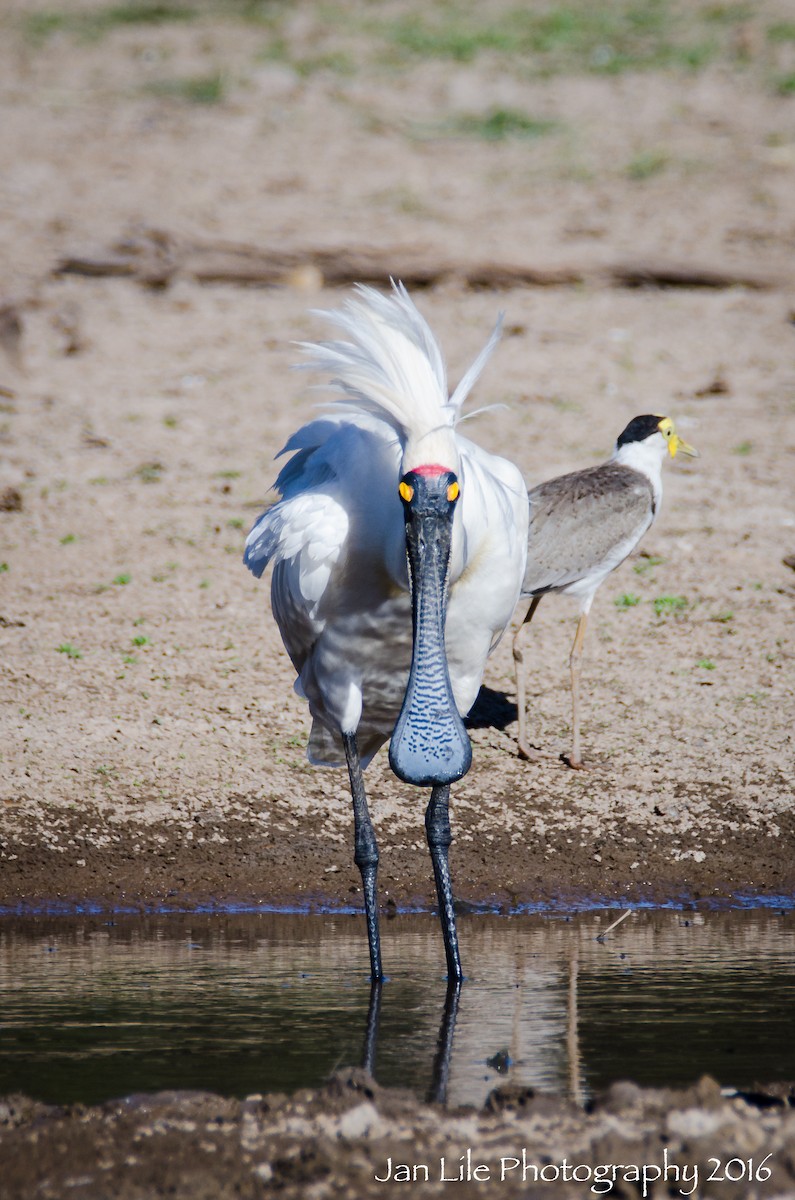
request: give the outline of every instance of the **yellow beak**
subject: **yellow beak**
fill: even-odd
[[[669,452],[672,458],[679,452],[691,457],[700,457],[698,450],[687,443],[676,434],[674,433],[668,441]]]

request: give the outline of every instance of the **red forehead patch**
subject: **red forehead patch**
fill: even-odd
[[[415,474],[425,476],[437,476],[448,473],[452,470],[448,467],[440,464],[424,464],[411,469]]]

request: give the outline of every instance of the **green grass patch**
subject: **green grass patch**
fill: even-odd
[[[641,597],[633,593],[625,593],[615,598],[614,604],[620,611],[624,611],[641,604]]]
[[[616,74],[629,70],[678,67],[697,70],[713,58],[719,49],[715,24],[674,4],[671,0],[612,0],[604,5],[582,0],[548,6],[516,5],[493,16],[471,0],[454,0],[424,7],[420,14],[381,24],[385,48],[400,59],[444,59],[467,63],[484,53],[512,58],[542,74],[576,72]]]
[[[795,71],[781,77],[776,80],[775,89],[778,94],[784,96],[795,94]]]
[[[59,539],[60,545],[66,545],[71,544],[77,541],[76,535],[70,533],[63,536]]]
[[[83,653],[80,649],[70,642],[64,642],[56,648],[57,652],[65,655],[70,659],[75,660],[83,658]]]
[[[116,28],[143,25],[158,25],[192,20],[197,14],[196,8],[188,4],[163,2],[163,0],[130,0],[126,3],[114,4],[94,9],[85,9],[81,11],[49,10],[28,14],[24,20],[24,32],[30,40],[40,43],[57,34],[65,32],[86,40],[96,40]]]
[[[125,572],[117,575],[112,581],[113,584],[119,586],[126,586],[132,581],[132,574]]]
[[[145,90],[151,94],[197,105],[213,105],[221,102],[225,94],[225,81],[221,72],[217,71],[206,75],[191,76],[178,79],[156,81],[148,85]]]
[[[523,43],[514,30],[508,27],[508,23],[491,25],[470,22],[469,27],[456,22],[444,23],[440,5],[439,16],[425,15],[424,19],[406,18],[395,23],[385,31],[388,39],[395,47],[409,56],[425,59],[448,59],[460,62],[469,62],[484,50],[494,50],[504,53],[517,53]]]
[[[706,670],[714,670],[716,667],[716,663],[712,660],[708,658],[703,658],[698,661],[697,666],[698,668]]]
[[[547,76],[558,73],[616,75],[630,71],[667,70],[695,72],[716,59],[737,64],[738,24],[757,15],[748,3],[684,4],[679,0],[544,0],[544,4],[524,4],[517,0],[506,0],[498,6],[482,6],[474,0],[439,0],[437,4],[404,3],[400,7],[363,0],[350,5],[307,4],[299,7],[307,32],[294,33],[289,20],[298,7],[281,0],[109,0],[94,7],[85,0],[50,0],[54,7],[16,18],[31,43],[42,44],[58,34],[95,41],[118,29],[218,21],[255,24],[268,35],[258,60],[287,63],[304,78],[322,71],[350,77],[365,67],[397,67],[434,60],[469,64],[485,54],[519,75]],[[153,90],[194,103],[218,103],[224,96],[223,80],[214,79],[165,81]],[[793,22],[782,20],[761,25],[766,46],[789,42]]]
[[[511,109],[495,108],[482,115],[474,114],[459,114],[447,127],[455,134],[491,141],[499,141],[510,137],[537,138],[548,134],[557,128],[556,122],[534,118],[518,110]]]
[[[667,152],[657,149],[642,150],[630,160],[625,169],[626,176],[632,180],[641,181],[651,178],[665,170],[669,162],[669,156]]]
[[[739,456],[746,456],[750,454],[753,448],[753,443],[749,441],[744,441],[732,448],[732,453]]]
[[[357,73],[357,64],[354,57],[342,51],[329,51],[328,53],[316,55],[298,57],[291,60],[287,60],[299,76],[303,78],[308,78],[320,72],[325,72],[345,78],[352,78]]]
[[[38,43],[44,42],[51,36],[69,27],[70,19],[70,13],[43,11],[29,14],[24,19],[23,26],[25,34],[29,40]]]
[[[685,597],[672,595],[664,595],[654,599],[653,604],[655,614],[660,617],[679,614],[685,611],[688,606],[688,602]]]
[[[727,3],[715,3],[706,7],[703,14],[706,21],[721,25],[729,25],[740,24],[751,18],[754,14],[754,4],[746,2],[731,2]]]
[[[795,22],[780,22],[768,27],[767,33],[767,37],[770,42],[777,43],[785,43],[795,41]]]
[[[664,558],[652,555],[642,555],[640,561],[633,565],[633,569],[636,574],[643,576],[658,566],[665,562]]]

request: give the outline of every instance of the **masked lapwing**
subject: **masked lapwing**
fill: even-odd
[[[566,761],[574,769],[583,769],[580,732],[580,681],[582,650],[588,615],[597,589],[636,547],[659,513],[662,496],[662,465],[667,452],[673,458],[678,452],[696,457],[699,453],[680,438],[671,419],[652,414],[634,417],[619,436],[612,457],[605,463],[546,481],[529,491],[530,519],[527,565],[521,595],[531,603],[513,641],[513,654],[516,666],[520,758],[536,759],[527,742],[525,667],[522,645],[525,632],[544,594],[565,593],[580,601],[580,616],[570,658],[572,702],[572,750]]]

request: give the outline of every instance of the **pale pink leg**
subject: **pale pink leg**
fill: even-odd
[[[517,630],[513,642],[513,656],[515,665],[518,721],[518,753],[520,758],[529,761],[539,758],[537,752],[530,750],[527,744],[526,691],[525,662],[522,646],[525,630],[530,623],[542,596],[534,596],[531,602],[524,620]]]

